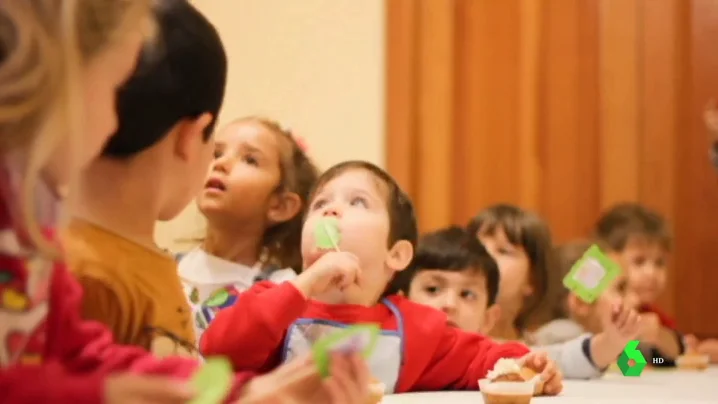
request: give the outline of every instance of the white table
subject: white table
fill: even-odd
[[[649,404],[695,404],[718,403],[718,367],[713,367],[703,372],[695,372],[672,370],[656,370],[646,371],[639,377],[627,377],[614,373],[608,373],[602,379],[587,381],[568,380],[564,382],[564,392],[556,397],[535,397],[530,403],[535,404],[549,403],[558,404],[634,404],[638,403]],[[414,393],[386,396],[382,402],[384,404],[430,404],[447,402],[453,404],[482,404],[483,400],[480,392],[436,392],[434,393]]]

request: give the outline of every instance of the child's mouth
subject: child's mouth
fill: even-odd
[[[205,185],[205,189],[212,189],[221,191],[225,191],[226,187],[222,181],[218,179],[214,178],[210,179],[209,179]]]

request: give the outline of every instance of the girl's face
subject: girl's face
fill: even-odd
[[[71,177],[73,169],[80,169],[85,167],[100,153],[106,142],[115,131],[117,127],[117,117],[115,105],[116,99],[116,91],[130,76],[133,71],[145,38],[141,31],[128,32],[116,42],[89,61],[81,73],[83,90],[84,112],[82,118],[84,133],[79,143],[81,147],[73,154],[72,140],[69,136],[64,138],[50,158],[46,172],[53,185],[65,185]]]
[[[229,219],[235,222],[245,223],[256,218],[265,218],[269,207],[281,181],[281,139],[262,124],[254,121],[240,121],[229,125],[217,137],[214,159],[210,167],[205,187],[198,197],[199,208],[210,221],[214,216],[219,220]]]
[[[530,274],[531,263],[524,248],[510,243],[503,229],[499,227],[492,233],[480,230],[478,235],[479,239],[497,263],[500,274],[500,281],[497,302],[505,316],[514,316],[510,320],[504,316],[503,320],[513,321],[520,311],[525,298],[533,293]]]

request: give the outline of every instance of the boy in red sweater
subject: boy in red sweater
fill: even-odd
[[[387,173],[368,162],[344,162],[328,170],[319,180],[310,203],[303,230],[302,251],[305,270],[296,280],[282,284],[260,283],[245,293],[236,305],[220,312],[199,343],[204,355],[228,355],[237,370],[268,371],[287,360],[308,351],[316,339],[348,324],[375,323],[381,325],[382,333],[368,364],[373,376],[384,384],[386,393],[441,390],[478,390],[478,383],[500,358],[520,358],[528,366],[539,372],[556,393],[560,392],[561,378],[553,363],[542,354],[529,354],[528,348],[518,343],[498,344],[481,335],[462,331],[448,325],[446,314],[390,293],[387,287],[394,276],[410,264],[417,239],[417,226],[412,205],[408,197]],[[318,221],[327,217],[337,218],[340,235],[336,248],[330,251],[319,249],[313,232]]]

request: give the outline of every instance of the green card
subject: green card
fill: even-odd
[[[190,401],[190,404],[218,404],[223,403],[230,392],[233,384],[234,376],[231,365],[227,359],[219,357],[207,359],[205,364],[193,375],[191,382],[197,393],[196,397]]]
[[[338,249],[341,238],[341,234],[338,225],[338,219],[335,217],[325,217],[318,220],[316,223],[314,231],[315,240],[318,247],[322,249]]]
[[[330,334],[317,341],[313,346],[313,358],[318,367],[320,375],[326,378],[329,374],[330,358],[331,353],[339,352],[350,353],[359,352],[364,358],[368,358],[373,352],[380,332],[380,327],[375,324],[360,324],[351,326]]]
[[[584,301],[588,303],[593,303],[608,286],[621,274],[621,267],[602,252],[600,248],[596,245],[592,245],[584,254],[580,260],[574,264],[569,273],[564,277],[563,282],[564,286],[573,292]]]

